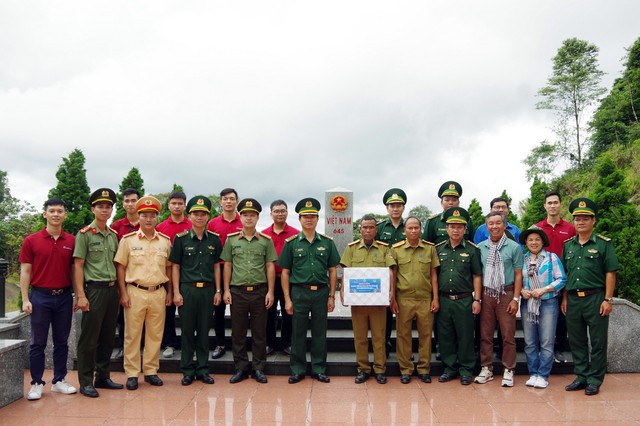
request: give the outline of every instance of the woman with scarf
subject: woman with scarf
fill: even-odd
[[[556,326],[559,310],[557,299],[566,282],[565,272],[562,263],[556,254],[547,251],[543,248],[549,246],[549,239],[542,229],[534,225],[521,233],[519,240],[529,250],[525,255],[523,270],[523,285],[521,307],[521,314],[525,344],[525,351],[530,378],[525,384],[530,387],[543,388],[548,387],[548,379],[553,363],[554,346]]]

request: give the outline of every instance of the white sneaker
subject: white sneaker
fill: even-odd
[[[51,391],[54,392],[58,392],[64,394],[75,394],[77,391],[77,389],[63,379],[59,381],[54,384],[52,384]]]
[[[162,354],[162,355],[164,358],[168,358],[173,357],[174,352],[174,348],[170,346],[166,347]]]
[[[539,376],[533,375],[526,381],[525,385],[528,387],[535,387],[538,377]]]
[[[44,388],[44,384],[33,384],[30,389],[27,395],[27,399],[30,400],[38,400],[41,398]]]
[[[535,388],[539,388],[542,389],[547,388],[549,383],[548,382],[544,377],[540,376],[538,376],[535,384]]]
[[[493,373],[488,367],[484,366],[481,370],[480,374],[474,379],[474,382],[481,384],[483,384],[493,380]]]
[[[506,387],[513,387],[514,385],[514,381],[513,377],[514,373],[512,369],[505,369],[503,374],[503,378],[501,384],[501,386]]]

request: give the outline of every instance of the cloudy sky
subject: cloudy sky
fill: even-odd
[[[408,208],[421,203],[438,212],[437,189],[444,180],[455,179],[464,186],[463,207],[475,196],[486,210],[490,199],[506,188],[516,203],[528,196],[529,187],[521,161],[539,141],[551,137],[552,114],[535,109],[537,90],[544,85],[551,71],[552,59],[564,39],[577,36],[600,47],[600,66],[607,74],[602,84],[608,88],[620,73],[625,50],[639,35],[640,2],[634,0],[441,1],[241,1],[55,1],[3,0],[0,5],[0,170],[8,171],[12,195],[40,207],[52,185],[61,159],[77,147],[84,151],[90,188],[105,186],[116,188],[132,166],[140,169],[148,193],[168,192],[174,182],[183,185],[189,197],[197,193],[214,194],[227,185],[266,204],[278,197],[293,204],[305,195],[323,199],[325,190],[339,186],[355,191],[355,217],[367,212],[385,213],[380,199],[387,188],[400,186],[408,193]]]

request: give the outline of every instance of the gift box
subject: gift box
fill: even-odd
[[[344,294],[344,301],[345,305],[354,306],[389,306],[390,272],[389,268],[378,268],[374,267],[352,268],[344,268],[343,276]]]

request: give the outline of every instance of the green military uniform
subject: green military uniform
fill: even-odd
[[[82,313],[81,330],[77,348],[78,356],[78,374],[80,387],[93,386],[94,370],[96,382],[102,381],[110,378],[110,360],[115,340],[119,303],[119,296],[116,278],[116,268],[113,261],[118,247],[117,233],[107,226],[104,232],[99,230],[94,219],[90,225],[80,230],[76,236],[76,241],[73,257],[85,260],[83,270],[85,286],[85,295],[89,302],[90,309]],[[90,202],[92,206],[99,203],[109,202],[114,205],[117,197],[112,190],[104,188],[96,191],[91,195]]]
[[[384,243],[390,246],[406,238],[404,231],[404,219],[401,219],[400,223],[396,229],[393,225],[390,219],[386,219],[378,223],[378,228],[376,236],[376,240]]]
[[[213,298],[216,288],[213,265],[219,262],[222,251],[222,244],[217,233],[210,231],[205,231],[200,240],[194,229],[178,233],[175,237],[169,258],[170,262],[180,265],[180,292],[184,303],[178,309],[181,326],[181,342],[180,369],[185,376],[199,376],[210,373],[207,362],[209,355],[209,336],[210,320],[213,315]],[[195,351],[196,361],[192,360]]]
[[[593,233],[584,244],[580,244],[578,235],[565,241],[562,259],[567,275],[566,290],[568,294],[566,318],[569,340],[574,362],[574,370],[578,382],[599,386],[603,381],[607,364],[607,344],[609,316],[600,316],[600,307],[605,297],[605,284],[607,272],[614,272],[620,269],[613,245],[609,239]],[[569,209],[572,215],[595,215],[595,204],[590,200],[582,198],[573,201]],[[588,351],[591,344],[591,352]]]
[[[440,265],[439,260],[435,246],[431,243],[421,240],[415,248],[410,245],[407,240],[392,245],[391,253],[397,264],[396,300],[398,304],[398,310],[396,327],[397,333],[396,349],[401,375],[411,375],[414,369],[414,365],[410,359],[412,351],[412,341],[411,328],[413,319],[416,318],[419,338],[419,360],[417,364],[417,374],[428,374],[430,369],[431,345],[433,326],[433,315],[430,310],[432,294],[431,269],[436,268]]]
[[[444,216],[445,212],[443,211],[428,218],[427,222],[424,225],[423,232],[421,238],[424,240],[437,244],[448,239],[448,235],[446,231],[446,222]],[[462,188],[460,184],[454,181],[447,181],[440,186],[438,193],[438,198],[442,199],[446,196],[460,197],[462,194]],[[469,217],[466,224],[467,228],[464,235],[464,239],[469,240],[473,240],[475,229],[473,223]]]
[[[303,232],[287,239],[279,258],[278,264],[281,268],[289,270],[290,295],[293,305],[291,354],[290,359],[291,370],[293,375],[306,375],[306,334],[309,327],[309,314],[311,314],[311,356],[312,374],[325,374],[327,350],[326,339],[327,317],[328,312],[327,305],[329,294],[329,280],[327,274],[329,268],[336,267],[339,263],[340,257],[332,239],[316,232],[311,242],[308,241]],[[296,212],[300,214],[317,214],[320,207],[319,201],[312,199],[303,199],[296,207]]]
[[[232,347],[235,366],[237,371],[244,372],[249,370],[249,363],[247,351],[247,332],[250,322],[252,343],[252,366],[254,371],[264,371],[266,360],[266,331],[268,310],[265,306],[265,299],[268,289],[268,279],[265,266],[269,262],[275,262],[278,258],[274,245],[269,236],[256,231],[254,235],[249,239],[243,231],[235,233],[229,234],[224,246],[221,258],[225,263],[225,268],[232,264],[232,271],[230,285],[230,291],[232,296],[231,313],[232,335]],[[245,211],[255,211],[259,213],[262,209],[259,203],[252,199],[246,199],[239,202],[238,209],[241,214]]]
[[[474,275],[482,275],[482,266],[480,252],[476,245],[463,239],[457,246],[452,247],[451,241],[447,235],[447,239],[436,246],[440,263],[438,274],[440,309],[436,317],[436,324],[440,338],[439,345],[442,361],[445,366],[445,372],[452,376],[472,376],[475,364],[474,339],[474,316],[472,312],[473,294],[474,289],[473,280]],[[465,223],[469,215],[463,208],[449,208],[444,217],[448,223]],[[463,218],[462,222],[455,218]],[[476,295],[476,299],[480,299],[480,295]]]
[[[369,375],[371,371],[368,352],[368,331],[371,330],[371,338],[374,357],[373,370],[375,374],[385,374],[386,370],[385,336],[387,306],[351,306],[352,323],[358,371]],[[349,244],[345,249],[340,262],[344,267],[390,267],[396,265],[386,243],[375,241],[368,247],[361,238]]]

